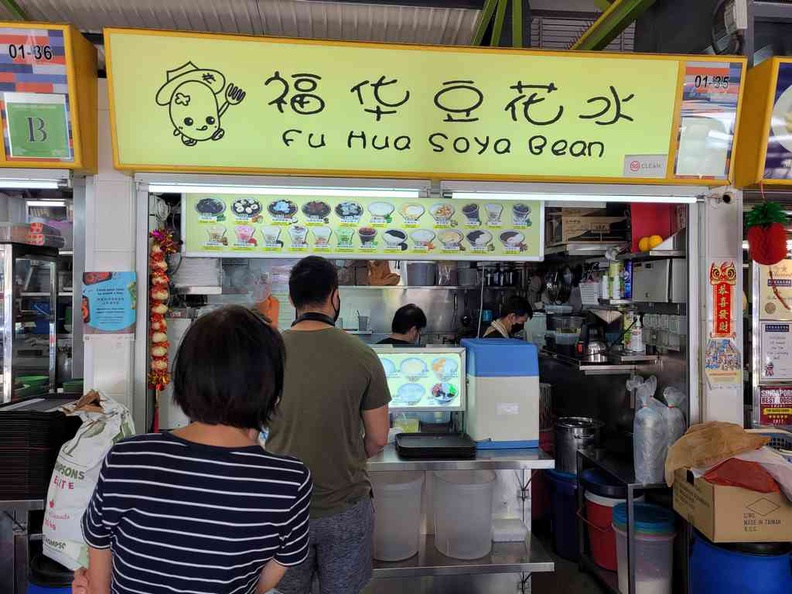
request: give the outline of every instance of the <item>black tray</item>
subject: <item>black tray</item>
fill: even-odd
[[[421,459],[436,459],[440,458],[455,459],[472,459],[476,457],[476,444],[467,434],[405,433],[396,435],[396,451],[402,458]]]

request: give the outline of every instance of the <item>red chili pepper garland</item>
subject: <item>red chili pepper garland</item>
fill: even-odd
[[[150,285],[149,295],[150,301],[150,350],[151,356],[149,376],[149,387],[161,392],[170,382],[169,363],[167,332],[167,322],[164,315],[168,312],[169,288],[170,279],[167,273],[167,256],[178,251],[178,243],[174,240],[172,231],[160,229],[151,232],[151,243],[149,261]]]

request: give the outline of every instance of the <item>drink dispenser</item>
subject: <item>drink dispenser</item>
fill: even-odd
[[[533,344],[518,340],[506,339],[464,339],[461,345],[466,348],[467,366],[467,403],[466,430],[479,449],[538,448],[539,438],[539,410],[540,390],[537,347]]]

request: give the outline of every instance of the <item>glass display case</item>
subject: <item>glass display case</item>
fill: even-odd
[[[56,367],[57,343],[56,324],[58,249],[6,242],[0,242],[0,285],[3,306],[0,310],[2,333],[2,402],[9,402],[17,398],[54,391],[56,387]]]

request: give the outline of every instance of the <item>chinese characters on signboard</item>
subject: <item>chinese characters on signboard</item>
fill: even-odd
[[[418,48],[336,43],[319,44],[294,41],[109,30],[107,34],[117,162],[121,168],[200,169],[402,175],[436,174],[453,178],[532,178],[663,179],[675,172],[668,164],[677,104],[679,60],[630,56],[499,52],[461,48]],[[738,72],[731,85],[733,96],[740,89]],[[731,145],[729,129],[722,136]]]

